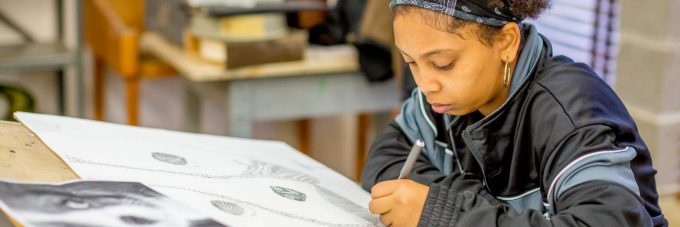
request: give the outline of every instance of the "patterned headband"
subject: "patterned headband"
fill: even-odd
[[[410,5],[438,12],[461,19],[491,26],[500,27],[510,22],[515,22],[519,24],[524,18],[520,18],[512,14],[511,7],[507,0],[504,0],[494,6],[489,6],[489,0],[392,0],[389,6],[393,9],[399,5]]]

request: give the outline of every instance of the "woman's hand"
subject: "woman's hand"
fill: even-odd
[[[380,214],[380,218],[382,223],[388,226],[398,227],[407,226],[416,226],[420,218],[429,189],[429,187],[404,178],[403,180],[393,180],[381,182],[372,187],[371,192],[372,201],[369,204],[370,211],[375,214]]]

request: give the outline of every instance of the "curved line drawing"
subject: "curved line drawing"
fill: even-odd
[[[274,192],[280,196],[288,199],[301,202],[305,202],[306,200],[306,194],[303,193],[292,189],[279,186],[270,186],[270,187],[273,191]]]
[[[156,160],[166,163],[174,165],[187,165],[188,163],[186,159],[180,156],[175,155],[166,153],[158,152],[152,152],[151,156]]]
[[[316,178],[300,172],[273,164],[269,163],[251,160],[251,163],[247,165],[247,168],[241,174],[233,175],[215,175],[200,173],[159,169],[137,167],[124,165],[101,162],[87,160],[72,156],[66,155],[64,157],[70,162],[82,164],[103,166],[115,168],[162,173],[188,176],[212,179],[224,179],[222,180],[238,178],[270,178],[295,181],[313,184],[318,184],[319,180]]]
[[[124,169],[133,170],[163,173],[178,175],[197,177],[211,179],[226,179],[239,178],[241,175],[214,175],[199,173],[195,173],[179,171],[145,168],[135,167],[123,165],[92,161],[78,158],[71,156],[65,156],[70,162],[89,165],[105,166],[107,167]]]

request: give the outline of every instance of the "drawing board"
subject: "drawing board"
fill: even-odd
[[[354,182],[282,142],[234,138],[137,127],[58,116],[29,113],[15,113],[15,117],[38,136],[43,142],[66,162],[81,178],[91,180],[126,181],[140,182],[172,198],[205,213],[221,223],[232,226],[261,226],[266,225],[293,226],[379,226],[379,217],[369,213],[367,206],[371,196]]]

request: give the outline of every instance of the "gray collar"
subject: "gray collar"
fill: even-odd
[[[521,27],[526,38],[522,50],[518,59],[511,83],[510,88],[510,95],[502,105],[495,111],[483,119],[470,126],[475,126],[480,124],[500,110],[504,108],[509,101],[514,97],[520,87],[527,82],[530,77],[533,73],[541,57],[541,52],[543,51],[544,43],[543,39],[539,34],[536,27],[532,24],[527,22],[523,22]],[[445,118],[447,129],[457,122],[457,116],[451,116],[446,113]]]
[[[541,54],[544,45],[543,40],[539,34],[536,28],[533,24],[525,22],[526,23],[522,23],[522,30],[526,35],[526,39],[524,46],[517,62],[510,89],[510,98],[517,90],[528,78],[533,72],[541,56]]]

